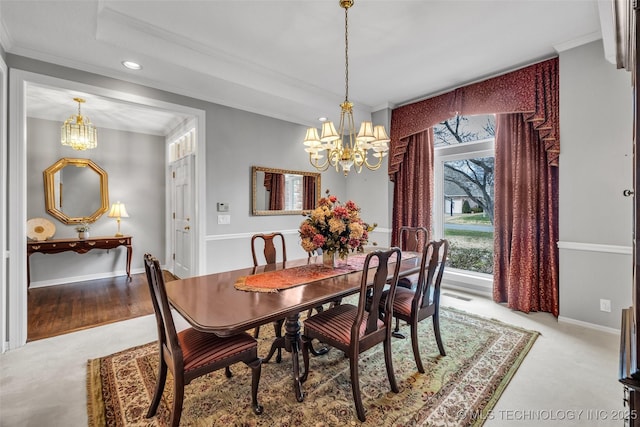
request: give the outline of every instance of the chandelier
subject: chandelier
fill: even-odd
[[[73,115],[66,120],[61,128],[61,145],[68,146],[75,150],[83,150],[92,149],[97,146],[97,132],[95,127],[90,121],[88,117],[83,117],[81,114],[81,104],[85,102],[85,100],[81,98],[74,98],[72,99],[78,103],[78,115]]]
[[[389,150],[388,144],[390,140],[384,127],[380,125],[373,126],[371,121],[363,121],[356,136],[353,112],[353,105],[348,98],[348,9],[353,6],[354,0],[339,0],[340,6],[345,9],[345,97],[344,102],[340,104],[341,109],[339,126],[337,131],[332,121],[325,121],[322,126],[321,136],[318,138],[318,130],[314,127],[308,129],[304,140],[305,150],[309,155],[310,164],[320,171],[326,171],[331,165],[339,172],[341,167],[346,177],[353,166],[359,174],[363,165],[372,170],[377,170],[382,164],[382,160]],[[369,153],[374,158],[369,162]],[[325,153],[327,158],[322,162]]]

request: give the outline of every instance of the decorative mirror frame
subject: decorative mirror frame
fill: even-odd
[[[261,210],[257,209],[257,172],[261,171],[267,173],[271,173],[290,174],[306,176],[312,176],[316,178],[316,203],[320,200],[321,194],[321,173],[299,171],[293,170],[288,170],[272,168],[256,166],[252,166],[252,214],[255,216],[278,215],[301,215],[310,212],[310,210]]]
[[[100,216],[108,211],[109,207],[108,186],[108,180],[107,173],[95,163],[89,159],[73,158],[62,158],[43,171],[45,194],[45,208],[48,213],[65,224],[92,223],[96,221]],[[65,167],[70,165],[74,165],[80,167],[88,167],[95,171],[99,176],[100,180],[100,193],[101,207],[90,215],[83,217],[71,217],[56,208],[55,198],[54,175]]]

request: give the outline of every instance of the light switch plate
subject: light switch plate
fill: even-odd
[[[218,215],[218,224],[230,224],[230,215]]]

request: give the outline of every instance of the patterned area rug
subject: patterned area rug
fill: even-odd
[[[258,401],[265,407],[261,416],[253,415],[250,405],[250,370],[242,364],[233,365],[233,378],[227,379],[221,370],[195,380],[186,387],[181,426],[336,426],[355,425],[380,426],[481,426],[488,412],[494,405],[538,336],[537,332],[525,330],[494,320],[482,318],[445,307],[441,311],[441,332],[448,356],[442,357],[438,353],[430,320],[422,322],[420,328],[422,358],[426,373],[418,374],[413,357],[410,339],[392,339],[394,369],[400,390],[398,394],[391,392],[386,375],[382,345],[360,356],[360,384],[367,418],[364,424],[358,420],[352,400],[348,361],[341,352],[334,350],[323,356],[311,358],[310,375],[304,386],[305,400],[301,403],[296,402],[292,388],[290,354],[284,353],[282,363],[271,362],[263,365]],[[173,395],[170,375],[157,415],[149,420],[144,418],[154,389],[158,357],[156,343],[150,343],[88,362],[88,408],[89,426],[167,426]],[[273,328],[264,327],[260,342],[259,353],[265,357],[271,344]],[[401,331],[409,337],[409,326],[401,324]]]

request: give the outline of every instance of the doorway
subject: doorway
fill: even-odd
[[[43,85],[94,94],[118,102],[134,104],[167,111],[177,111],[193,116],[199,134],[204,139],[204,130],[205,114],[203,110],[159,100],[168,98],[165,93],[158,91],[158,99],[148,98],[94,86],[21,70],[11,70],[10,81],[10,111],[20,112],[9,118],[11,122],[9,140],[13,143],[8,151],[11,157],[7,159],[9,188],[8,193],[8,217],[13,219],[8,231],[8,248],[11,255],[9,261],[12,267],[9,271],[7,284],[9,296],[5,304],[7,324],[6,350],[17,348],[25,344],[27,337],[27,299],[26,276],[26,222],[27,218],[26,207],[26,145],[27,141],[26,128],[27,92],[29,85]],[[194,237],[193,268],[197,275],[204,257],[204,235],[197,230],[204,230],[204,216],[193,211],[192,228]],[[194,198],[204,201],[204,186],[197,183],[201,181],[200,176],[204,176],[205,165],[204,144],[194,153],[194,173],[195,181]]]

